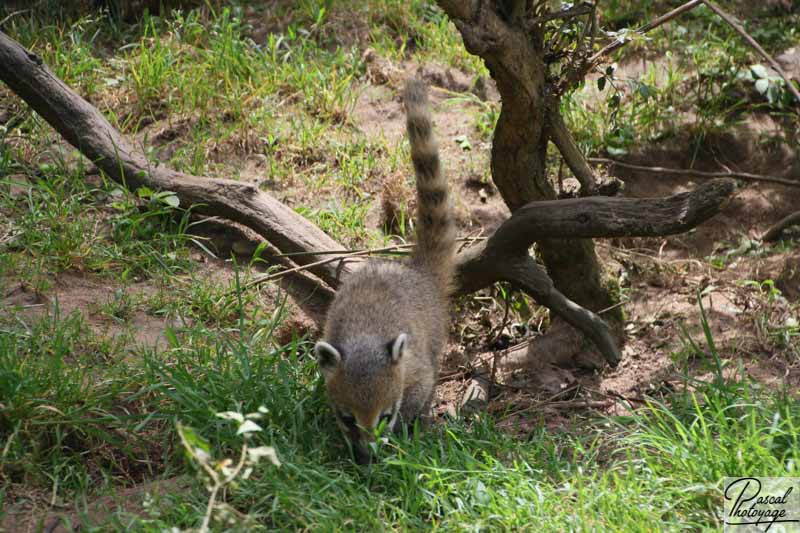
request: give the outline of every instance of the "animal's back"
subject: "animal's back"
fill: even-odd
[[[425,357],[432,367],[431,372],[437,371],[436,358],[446,343],[449,317],[448,301],[438,284],[438,280],[429,273],[409,263],[385,261],[372,261],[346,279],[337,292],[337,296],[329,312],[324,336],[335,344],[348,344],[355,337],[354,332],[368,332],[372,336],[388,339],[392,339],[401,333],[409,334],[410,350],[413,357]]]
[[[329,313],[326,338],[347,340],[357,332],[369,331],[371,335],[390,339],[403,332],[409,334],[413,357],[423,356],[430,360],[434,374],[438,367],[436,359],[444,345],[447,336],[448,302],[452,287],[455,249],[455,227],[450,204],[448,183],[441,167],[436,139],[433,133],[426,86],[419,80],[408,80],[404,94],[408,134],[416,179],[417,199],[416,233],[417,243],[410,261],[405,263],[382,261],[370,263],[351,276],[337,292],[337,297]]]

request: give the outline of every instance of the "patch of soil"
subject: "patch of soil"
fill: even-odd
[[[123,297],[134,299],[151,296],[158,290],[146,282],[136,283],[124,288],[119,282],[74,272],[67,271],[59,274],[54,279],[52,288],[42,293],[35,291],[23,283],[8,283],[5,294],[0,295],[0,307],[6,309],[17,308],[24,316],[37,317],[48,313],[64,317],[76,312],[82,315],[86,323],[95,333],[107,338],[126,337],[130,336],[134,346],[141,346],[161,348],[166,347],[165,329],[172,324],[163,319],[151,316],[138,310],[124,317],[124,320],[116,320],[101,311],[104,304],[112,306]]]
[[[708,137],[700,144],[689,138],[676,138],[658,146],[652,147],[630,156],[626,161],[641,165],[716,171],[725,168],[737,171],[772,175],[800,182],[800,158],[797,151],[786,144],[764,145],[764,137],[778,138],[782,127],[767,116],[756,116],[749,119],[734,133]],[[662,257],[670,259],[704,258],[721,245],[738,242],[741,237],[759,238],[774,223],[796,210],[800,202],[800,187],[788,187],[774,183],[740,181],[740,187],[718,216],[688,233],[665,238],[659,252]],[[612,171],[626,183],[625,196],[644,197],[663,196],[694,189],[703,179],[690,176],[671,175],[612,167]],[[635,245],[646,240],[634,240]]]
[[[108,520],[115,514],[122,513],[129,515],[146,516],[146,500],[150,497],[186,491],[193,485],[189,478],[182,476],[173,478],[152,481],[125,488],[118,488],[109,494],[101,496],[87,502],[76,502],[73,510],[65,506],[54,506],[47,503],[46,495],[42,494],[7,510],[0,524],[0,531],[11,533],[31,533],[44,531],[56,533],[66,533],[83,530],[107,524]]]

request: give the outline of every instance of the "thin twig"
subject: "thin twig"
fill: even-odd
[[[674,264],[693,264],[702,270],[705,266],[703,263],[696,259],[675,259],[665,260],[654,255],[637,251],[634,249],[628,249],[612,246],[602,242],[598,241],[595,244],[596,246],[608,249],[612,253],[618,253],[624,255],[633,255],[661,264],[673,265]],[[646,248],[639,248],[642,250],[649,250]]]
[[[503,330],[507,327],[510,309],[511,291],[510,285],[504,299],[505,301],[505,309],[503,318],[497,332],[492,337],[491,341],[486,344],[491,348],[491,345],[497,342],[502,334]],[[500,352],[494,349],[493,351],[492,365],[488,392],[488,396],[490,399],[493,395],[496,378],[497,363]]]
[[[692,0],[659,17],[636,30],[637,34],[644,34],[656,28],[703,3],[703,0]],[[588,65],[589,69],[596,65],[604,56],[620,48],[629,42],[631,39],[617,39],[599,51],[589,58]]]
[[[703,4],[713,11],[745,39],[749,45],[755,49],[770,65],[781,77],[786,84],[788,89],[793,95],[800,105],[800,92],[790,80],[779,64],[774,60],[770,54],[766,52],[754,38],[746,32],[744,28],[730,15],[715,4],[709,0],[702,0]]]
[[[608,158],[588,158],[589,162],[594,163],[611,164],[630,169],[665,174],[688,175],[706,178],[721,178],[728,177],[751,181],[755,181],[775,183],[791,187],[800,187],[800,181],[793,180],[772,176],[740,172],[722,171],[724,172],[708,172],[689,169],[680,169],[650,166],[637,165],[623,162]]]
[[[632,403],[647,404],[647,400],[640,398],[624,396],[624,395],[620,393],[615,391],[611,391],[605,392],[601,390],[588,387],[584,386],[584,389],[592,393],[600,395],[613,400],[618,400],[632,404]]]
[[[580,386],[578,383],[561,390],[544,400],[537,401],[521,409],[515,411],[504,416],[499,419],[500,422],[507,420],[512,417],[518,415],[554,401],[560,397],[577,390]]]
[[[494,334],[489,338],[492,339],[486,342],[486,346],[490,348],[499,338],[502,333],[503,329],[505,329],[508,323],[510,307],[511,289],[509,285],[509,289],[506,293],[504,300],[505,307],[504,314],[503,318],[500,325]]]
[[[293,267],[288,269],[258,277],[245,284],[241,289],[248,289],[266,282],[279,279],[289,274],[304,271],[326,264],[337,261],[343,261],[349,258],[356,257],[360,257],[377,253],[385,253],[397,250],[414,247],[416,244],[403,244],[374,249],[364,249],[352,251],[340,250],[328,250],[320,252],[301,252],[282,254],[270,256],[274,258],[285,257],[290,257],[294,255],[298,255],[319,254],[317,255],[335,254],[335,257],[326,258],[319,261]]]
[[[416,243],[403,244],[393,245],[380,248],[364,249],[339,249],[335,250],[311,251],[294,252],[277,254],[270,254],[268,258],[277,258],[292,257],[308,255],[323,255],[346,254],[350,254],[358,252],[383,253],[398,250],[404,250],[416,248]],[[471,244],[479,240],[485,240],[486,237],[468,237],[456,239],[456,242],[462,242]]]
[[[484,229],[481,227],[464,238],[456,240],[462,242],[462,245],[458,248],[457,253],[461,253],[465,249],[471,247],[475,242],[487,240],[487,237],[483,237]]]
[[[365,250],[360,252],[346,253],[311,263],[290,268],[279,272],[258,277],[244,285],[242,288],[247,289],[259,285],[268,281],[278,279],[291,273],[303,271],[319,266],[353,257],[368,255],[372,250]]]
[[[399,244],[380,248],[352,250],[330,250],[318,251],[298,252],[270,255],[269,258],[274,258],[289,257],[307,255],[335,255],[335,257],[326,258],[319,261],[293,267],[270,274],[263,275],[254,279],[242,286],[242,290],[249,289],[267,282],[282,278],[290,274],[309,270],[322,265],[337,261],[344,261],[350,258],[359,257],[380,253],[403,253],[407,249],[414,248],[417,244]],[[472,243],[479,240],[485,240],[485,237],[472,237],[456,239],[457,242]]]
[[[0,21],[0,28],[1,28],[11,19],[16,16],[26,12],[30,11],[30,9],[22,9],[24,10],[19,10],[11,13]]]
[[[612,406],[615,402],[609,400],[603,401],[599,400],[575,399],[574,400],[554,401],[547,404],[552,407],[572,408],[579,409],[605,409]]]
[[[470,374],[471,370],[462,370],[443,375],[439,375],[437,379],[437,383],[441,383],[452,380],[457,377],[461,378],[465,378]]]
[[[630,302],[630,299],[624,299],[619,302],[615,304],[595,312],[599,315],[600,315],[617,308]]]
[[[380,248],[366,249],[347,249],[316,251],[309,251],[295,252],[276,254],[270,254],[268,258],[287,258],[311,255],[336,255],[362,253],[384,253],[397,250],[399,251],[415,247],[415,244],[401,244],[397,245],[393,245]]]
[[[207,504],[207,506],[203,521],[199,530],[201,533],[205,533],[209,531],[209,526],[216,500],[219,490],[236,478],[244,465],[247,454],[247,443],[242,446],[240,458],[230,475],[221,480],[214,469],[205,462],[201,464],[214,482]]]
[[[594,11],[594,5],[590,4],[580,4],[582,5],[575,6],[565,10],[547,13],[528,20],[525,24],[529,27],[533,25],[545,23],[552,20],[561,19],[568,19],[591,13]]]

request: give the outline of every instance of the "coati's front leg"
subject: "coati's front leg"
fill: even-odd
[[[395,425],[395,432],[401,431],[402,426],[406,426],[411,431],[415,422],[419,419],[425,423],[430,417],[430,410],[434,389],[435,382],[432,375],[426,375],[425,378],[409,386],[404,390],[403,397],[403,402],[400,409],[400,424]]]

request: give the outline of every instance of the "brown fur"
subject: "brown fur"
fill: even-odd
[[[429,410],[438,371],[438,358],[446,342],[449,317],[449,296],[452,284],[455,244],[455,229],[451,213],[447,182],[441,170],[436,142],[433,137],[425,86],[417,81],[408,81],[404,97],[407,114],[407,126],[417,181],[418,216],[417,225],[417,247],[410,262],[377,261],[369,263],[343,282],[329,311],[323,338],[315,348],[326,383],[328,394],[340,426],[355,447],[356,457],[360,462],[369,459],[363,441],[371,439],[373,430],[384,416],[391,427],[399,420],[408,424]]]

